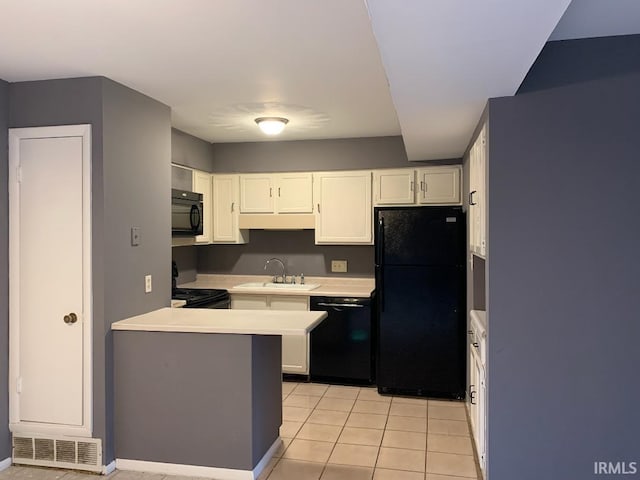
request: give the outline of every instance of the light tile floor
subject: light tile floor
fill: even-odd
[[[283,382],[283,424],[280,431],[282,446],[260,476],[260,480],[462,480],[477,479],[477,471],[464,404],[460,402],[378,395],[376,388],[335,386],[320,384]],[[0,472],[0,480],[97,480],[96,475],[61,470],[14,466]],[[192,478],[123,471],[117,471],[108,476],[108,480],[197,480]]]
[[[265,480],[452,480],[477,479],[477,469],[464,404],[460,402],[384,395],[379,395],[376,388],[339,386],[319,384],[283,382],[283,424],[280,431],[283,444],[260,477]]]

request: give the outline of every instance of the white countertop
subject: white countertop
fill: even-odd
[[[322,311],[277,311],[255,310],[201,309],[168,308],[168,307],[113,323],[111,330],[171,332],[201,333],[245,334],[258,335],[305,335],[321,322],[328,314]]]
[[[318,288],[310,290],[266,289],[262,288],[250,289],[245,288],[239,289],[233,288],[237,285],[254,282],[270,282],[272,277],[256,275],[229,275],[207,274],[198,274],[196,281],[179,285],[183,288],[203,288],[226,289],[232,294],[292,295],[297,296],[331,296],[365,298],[370,297],[375,288],[375,280],[371,278],[339,277],[305,277],[305,284],[320,284]]]

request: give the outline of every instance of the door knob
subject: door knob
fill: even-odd
[[[67,324],[73,324],[77,322],[77,316],[75,313],[71,313],[67,315],[66,314],[63,318],[63,321]]]

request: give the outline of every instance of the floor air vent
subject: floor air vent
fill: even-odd
[[[21,436],[13,436],[13,463],[20,464],[86,470],[97,472],[102,472],[102,458],[101,439],[96,439],[65,437]]]

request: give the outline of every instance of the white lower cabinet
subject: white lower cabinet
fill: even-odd
[[[269,295],[246,294],[231,294],[231,309],[259,310],[280,310],[309,311],[309,296]],[[308,375],[309,371],[309,334],[305,335],[282,335],[282,369],[283,373],[288,373]]]
[[[485,369],[478,355],[473,346],[469,353],[469,415],[472,431],[472,436],[474,440],[481,470],[485,472],[486,444],[486,398]]]

